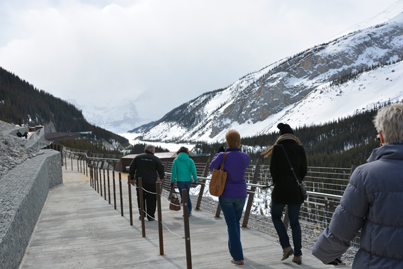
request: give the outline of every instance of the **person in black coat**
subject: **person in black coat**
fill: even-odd
[[[280,131],[280,135],[274,145],[263,153],[267,159],[271,155],[270,172],[272,176],[274,187],[272,194],[271,213],[272,220],[279,237],[280,243],[283,249],[283,256],[281,260],[285,260],[294,253],[293,263],[302,264],[301,237],[301,230],[299,222],[299,214],[301,205],[303,200],[296,177],[298,177],[299,182],[302,182],[307,172],[307,163],[305,151],[298,138],[294,134],[290,126],[286,124],[281,123],[277,126]],[[285,226],[281,218],[285,204],[288,208],[288,215],[292,232],[294,247],[294,251],[291,247]],[[291,169],[291,165],[294,170],[295,176]]]
[[[131,184],[134,185],[136,182],[137,199],[140,217],[141,219],[140,200],[139,195],[138,180],[136,180],[140,177],[142,178],[143,196],[143,202],[148,220],[151,221],[155,220],[156,202],[156,183],[158,179],[157,174],[158,174],[160,183],[162,182],[165,175],[164,171],[164,167],[161,161],[155,154],[155,147],[152,145],[145,145],[145,153],[137,155],[133,160],[130,165],[129,175],[131,180]]]

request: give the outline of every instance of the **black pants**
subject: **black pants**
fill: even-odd
[[[143,199],[144,209],[146,213],[145,216],[148,220],[153,219],[155,219],[156,203],[156,184],[154,183],[144,183],[142,184],[143,188]],[[136,188],[137,195],[137,199],[139,211],[139,215],[141,216],[139,188]]]

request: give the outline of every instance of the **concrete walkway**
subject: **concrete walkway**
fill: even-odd
[[[159,256],[158,221],[151,222],[145,221],[146,231],[146,237],[142,238],[141,224],[134,209],[134,225],[130,226],[127,209],[123,218],[120,213],[119,202],[116,211],[113,205],[106,200],[89,185],[89,177],[82,174],[63,167],[63,174],[64,184],[51,190],[48,197],[22,262],[20,268],[146,268],[187,268],[182,212],[169,211],[168,202],[164,197],[162,205],[164,245],[164,256]],[[193,213],[190,219],[190,227],[192,268],[233,268],[237,266],[230,263],[231,258],[227,246],[227,233],[224,219],[214,219],[212,214],[201,210]],[[241,233],[245,259],[245,264],[242,268],[271,268],[275,269],[290,268],[334,268],[334,266],[325,265],[311,255],[309,250],[303,248],[303,264],[299,266],[291,262],[292,257],[283,262],[280,261],[282,251],[277,239],[263,233],[249,229],[243,229]],[[128,208],[127,197],[124,201],[124,207]],[[133,202],[136,196],[133,192]]]

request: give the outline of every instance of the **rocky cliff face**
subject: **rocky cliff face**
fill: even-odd
[[[343,77],[370,71],[374,66],[398,62],[403,59],[403,13],[396,17],[384,23],[348,34],[326,43],[311,48],[296,55],[280,61],[248,75],[240,79],[227,88],[204,94],[193,100],[173,110],[158,121],[143,134],[143,139],[182,140],[210,140],[214,138],[225,130],[246,124],[252,126],[264,121],[270,117],[275,117],[286,110],[289,106],[294,106],[311,94],[322,94],[317,89],[322,88]],[[268,126],[254,126],[257,134],[263,130],[269,130]]]

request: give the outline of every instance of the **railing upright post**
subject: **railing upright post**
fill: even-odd
[[[200,186],[200,190],[197,202],[195,209],[196,211],[200,210],[200,207],[202,199],[204,192],[206,180],[203,185],[202,183]],[[202,177],[207,177],[208,174],[210,161],[207,161],[203,172]]]
[[[121,212],[121,216],[124,216],[123,203],[122,185],[121,173],[119,173],[119,182],[120,196],[120,200]]]
[[[214,218],[222,218],[220,217],[221,209],[220,204],[218,203],[215,216]]]
[[[128,188],[129,204],[129,208],[130,222],[130,226],[133,226],[133,222],[132,205],[132,201],[131,188],[130,179],[130,175],[128,175]]]
[[[144,210],[144,203],[142,183],[142,178],[140,177],[138,177],[139,189],[138,188],[139,192],[140,208],[140,212],[142,227],[142,237],[146,237],[145,229]]]
[[[96,192],[97,190],[97,182],[95,169],[95,165],[93,164],[92,163],[92,167],[91,169],[93,174],[94,188]]]
[[[159,238],[160,254],[158,255],[164,255],[163,236],[162,221],[162,217],[161,198],[161,192],[162,186],[161,182],[157,182],[156,184],[157,202],[158,208],[157,206],[158,213],[157,211],[158,217],[158,224]]]
[[[110,189],[110,178],[109,165],[107,168],[107,175],[108,191],[108,200],[109,204],[111,204],[111,200]]]
[[[284,227],[285,225],[286,230],[288,230],[289,223],[288,208],[288,204],[285,208],[285,214],[283,222],[284,222]]]
[[[92,187],[94,188],[95,183],[94,179],[93,166],[91,163],[89,168],[90,172],[90,176],[92,179]]]
[[[115,211],[117,207],[116,206],[116,194],[115,179],[115,171],[113,171],[113,189],[114,205],[114,206]]]
[[[186,250],[186,254],[187,268],[190,269],[192,268],[191,249],[190,236],[189,218],[188,203],[188,199],[187,190],[183,188],[182,192],[183,206],[184,224],[185,242]]]
[[[99,168],[98,175],[99,173],[99,177],[100,191],[100,195],[103,196],[102,183],[102,177],[101,168]]]
[[[104,200],[108,199],[107,198],[106,187],[106,182],[105,169],[102,169],[103,173],[103,177],[104,189]]]
[[[247,206],[245,210],[242,226],[242,228],[247,228],[247,226],[250,215],[251,208],[253,204],[254,196],[254,195],[256,188],[255,186],[252,186],[250,191],[248,199]],[[253,179],[253,184],[257,184],[259,178],[260,172],[260,165],[261,164],[257,163],[255,169]]]

